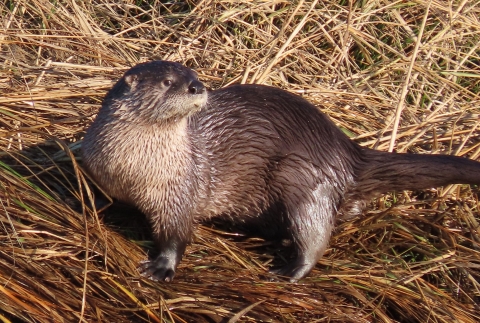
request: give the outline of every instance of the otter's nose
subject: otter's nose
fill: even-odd
[[[205,86],[200,81],[196,80],[191,82],[188,88],[188,91],[192,94],[202,94],[204,91],[205,93]]]

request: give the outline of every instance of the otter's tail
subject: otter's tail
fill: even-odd
[[[480,162],[460,157],[445,155],[430,155],[395,153],[384,152],[368,149],[363,149],[364,162],[361,163],[356,172],[356,189],[362,191],[366,195],[372,195],[391,191],[423,189],[451,184],[480,184]]]

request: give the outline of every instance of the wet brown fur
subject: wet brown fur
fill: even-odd
[[[297,258],[276,272],[296,280],[307,275],[325,251],[337,217],[347,218],[360,213],[366,200],[388,190],[419,189],[454,183],[480,184],[480,163],[460,157],[431,155],[393,154],[362,148],[346,136],[318,109],[303,98],[276,88],[259,85],[236,85],[210,92],[206,102],[206,94],[193,71],[176,63],[166,62],[152,62],[138,65],[126,73],[108,94],[96,119],[88,131],[83,143],[83,160],[87,169],[101,186],[114,197],[133,204],[146,214],[152,225],[155,240],[160,251],[157,258],[142,265],[142,273],[155,279],[170,281],[189,241],[195,223],[219,216],[238,222],[261,221],[270,223],[293,240]],[[173,87],[165,87],[164,80],[174,75]]]

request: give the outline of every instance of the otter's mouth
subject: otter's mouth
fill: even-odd
[[[193,106],[199,109],[205,107],[208,99],[208,95],[206,91],[200,94],[196,94],[193,99],[193,103],[192,101]]]

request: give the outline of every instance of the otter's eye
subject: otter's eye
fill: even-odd
[[[165,80],[162,82],[164,86],[168,87],[172,85],[172,81],[167,79],[168,80]]]

